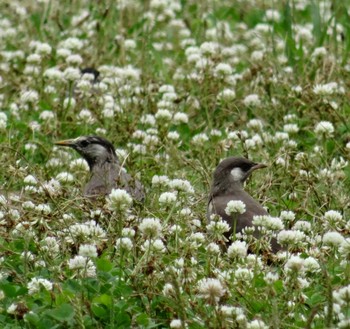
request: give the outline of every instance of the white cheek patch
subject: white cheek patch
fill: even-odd
[[[231,170],[231,174],[234,180],[237,181],[241,181],[244,177],[245,175],[241,169],[237,167],[238,168],[235,168]]]
[[[212,201],[210,201],[208,207],[208,212],[211,214],[213,210],[213,206]]]

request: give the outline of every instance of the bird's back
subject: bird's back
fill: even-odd
[[[234,200],[239,200],[245,203],[246,207],[246,212],[242,214],[238,214],[237,219],[236,228],[236,232],[241,232],[243,228],[247,227],[252,225],[253,216],[260,215],[268,215],[267,211],[255,200],[247,193],[243,190],[240,190],[239,193],[233,193],[215,196],[209,201],[208,208],[208,218],[212,214],[217,214],[220,216],[232,226],[232,216],[227,215],[225,211],[228,202]]]
[[[95,166],[92,171],[91,177],[89,181],[86,185],[84,191],[84,195],[88,197],[95,197],[109,194],[113,188],[118,188],[126,190],[132,197],[138,201],[142,201],[145,196],[144,190],[142,184],[137,180],[135,180],[127,173],[124,170],[119,164],[115,163],[106,163],[101,166]]]

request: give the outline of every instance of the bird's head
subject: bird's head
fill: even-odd
[[[106,162],[112,162],[118,160],[114,147],[109,141],[102,137],[96,136],[80,136],[82,137],[55,142],[56,145],[61,146],[67,146],[75,149],[88,163],[91,170],[95,164],[102,164]]]
[[[250,176],[252,172],[258,169],[268,167],[264,164],[256,163],[246,158],[242,157],[230,157],[223,160],[217,167],[214,172],[213,179],[214,177],[214,184],[220,184],[221,182],[225,183],[226,182],[231,184],[233,183],[237,183],[242,185],[246,179]]]

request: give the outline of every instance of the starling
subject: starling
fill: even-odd
[[[253,226],[252,220],[254,215],[268,215],[267,211],[245,191],[243,185],[246,179],[250,176],[252,172],[258,169],[267,167],[266,165],[253,162],[243,157],[229,157],[221,162],[214,171],[212,185],[209,197],[207,213],[208,221],[213,213],[222,217],[229,224],[231,228],[226,237],[230,238],[232,231],[233,221],[232,217],[226,214],[225,209],[229,201],[234,200],[240,200],[246,205],[246,211],[242,214],[237,214],[236,233],[241,232],[244,228]],[[278,251],[281,248],[273,238],[271,245],[274,253]],[[255,236],[259,236],[259,232],[257,230]]]
[[[75,139],[64,140],[56,142],[55,144],[61,146],[67,146],[76,150],[87,162],[89,166],[91,175],[89,182],[86,185],[84,189],[84,196],[91,198],[95,198],[99,196],[103,196],[109,194],[113,188],[118,188],[126,190],[135,200],[140,201],[144,199],[145,195],[143,186],[140,181],[132,178],[124,169],[120,164],[113,145],[109,141],[102,137],[96,136],[82,136]]]
[[[96,69],[92,67],[87,67],[82,69],[81,70],[82,75],[85,74],[92,74],[94,77],[93,83],[99,82],[98,81],[100,74],[100,72]]]

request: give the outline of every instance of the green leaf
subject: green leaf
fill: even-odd
[[[93,299],[93,302],[96,303],[102,304],[107,306],[111,306],[113,301],[112,297],[111,296],[106,294],[101,294],[103,295],[98,296]]]
[[[325,301],[325,297],[320,294],[321,293],[315,292],[311,297],[307,299],[306,303],[311,307],[313,307],[319,304],[324,302]]]
[[[102,259],[98,259],[96,262],[97,269],[100,271],[108,272],[112,270],[113,266],[111,262],[107,259],[103,258]]]
[[[149,316],[145,313],[141,313],[143,314],[139,314],[136,318],[136,322],[140,325],[144,326],[148,326],[149,322]]]
[[[106,319],[108,317],[108,313],[109,313],[103,306],[96,304],[92,304],[91,309],[94,315],[98,317],[99,318]]]
[[[56,309],[48,311],[48,315],[61,322],[66,321],[73,319],[74,315],[74,310],[72,306],[70,304],[66,303],[61,305]]]
[[[27,293],[27,289],[24,287],[16,285],[12,283],[3,283],[1,284],[0,285],[0,289],[3,290],[3,291],[7,297],[15,297],[26,294]]]

